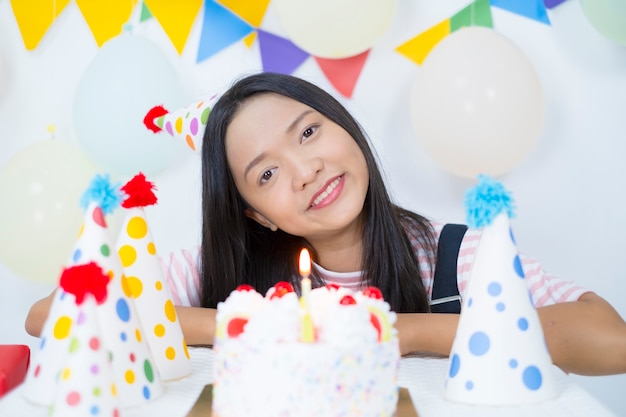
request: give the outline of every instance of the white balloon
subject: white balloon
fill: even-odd
[[[344,58],[360,54],[371,48],[390,26],[396,10],[396,0],[273,0],[272,4],[282,25],[290,40],[296,45],[313,56],[332,59]]]
[[[520,49],[511,42],[491,29],[482,27],[467,27],[454,32],[439,42],[426,58],[416,78],[411,94],[410,110],[412,123],[418,139],[428,154],[450,173],[463,177],[473,178],[482,173],[499,176],[513,169],[529,154],[536,144],[543,126],[544,102],[540,81],[532,66]]]
[[[107,172],[124,177],[132,176],[140,171],[149,176],[162,170],[187,152],[184,146],[161,135],[155,135],[144,126],[143,119],[147,112],[156,105],[162,105],[170,111],[185,105],[182,82],[175,69],[157,45],[147,39],[124,32],[103,45],[82,76],[76,92],[73,115],[75,131],[81,145],[87,154]]]

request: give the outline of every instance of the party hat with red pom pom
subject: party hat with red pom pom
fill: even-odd
[[[123,186],[122,190],[128,196],[122,205],[127,211],[116,246],[125,273],[129,291],[135,302],[141,323],[145,331],[146,339],[154,358],[157,369],[164,380],[176,379],[190,375],[193,370],[188,350],[176,312],[168,285],[164,276],[144,208],[157,203],[157,199],[154,193],[154,184],[146,180],[144,174],[139,173]]]
[[[118,207],[123,197],[118,185],[111,185],[108,176],[96,175],[83,195],[80,203],[86,210],[83,224],[67,266],[79,265],[95,261],[105,272],[110,279],[107,299],[98,310],[102,339],[108,352],[112,355],[113,375],[118,390],[120,402],[123,407],[143,404],[162,394],[163,386],[154,366],[150,351],[145,341],[137,312],[125,279],[122,274],[122,268],[119,258],[112,249],[111,241],[105,217]],[[74,296],[59,288],[55,293],[48,317],[42,331],[40,345],[34,357],[32,369],[28,376],[28,386],[23,392],[27,399],[42,405],[52,405],[52,387],[55,383],[59,368],[60,359],[66,355],[69,348],[69,336],[71,328],[75,325],[75,309]]]
[[[149,110],[144,119],[144,123],[147,128],[155,133],[158,133],[164,130],[172,136],[181,140],[190,148],[195,151],[199,151],[200,149],[205,128],[212,107],[218,98],[218,94],[213,94],[204,99],[191,104],[185,108],[170,112],[162,106],[156,106]]]
[[[60,287],[66,294],[72,294],[77,309],[69,335],[70,347],[62,366],[54,392],[55,400],[50,412],[50,416],[77,417],[92,415],[112,416],[119,415],[119,401],[114,381],[111,360],[103,342],[97,310],[107,297],[107,287],[110,278],[94,261],[87,264],[74,266],[64,269],[60,279]]]
[[[524,272],[508,220],[513,214],[513,203],[509,192],[499,183],[487,176],[480,176],[478,185],[468,191],[465,200],[469,226],[483,230],[472,267],[470,278],[450,356],[449,368],[445,389],[445,398],[458,402],[483,405],[516,405],[537,402],[553,398],[558,394],[555,384],[551,358],[547,348],[539,318],[526,284]]]

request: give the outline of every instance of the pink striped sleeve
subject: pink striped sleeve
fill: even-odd
[[[525,257],[520,254],[526,282],[532,297],[534,305],[539,307],[564,302],[577,300],[585,293],[589,291],[583,287],[573,282],[558,278],[545,272],[541,266],[536,260]],[[482,231],[478,229],[468,229],[461,244],[459,254],[457,267],[458,279],[458,287],[462,298],[464,298],[467,287],[471,274],[472,265],[480,240]]]
[[[172,300],[175,305],[190,306],[200,306],[199,264],[200,249],[199,246],[191,250],[182,250],[173,252],[161,258],[161,263],[165,279],[172,296]]]

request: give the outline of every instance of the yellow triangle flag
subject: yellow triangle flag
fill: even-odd
[[[217,2],[227,8],[252,26],[256,27],[260,27],[264,16],[270,1],[271,0],[218,0]]]
[[[168,36],[178,53],[181,55],[194,22],[203,4],[203,0],[186,0],[181,2],[177,2],[169,0],[144,0],[144,4],[146,5],[153,16],[159,23]]]
[[[23,41],[27,50],[34,50],[37,46],[51,25],[67,5],[70,0],[32,0],[28,1],[18,0],[11,0],[12,9],[22,36]]]
[[[257,31],[253,31],[253,32],[246,36],[243,40],[244,44],[249,48],[251,48],[254,42],[257,38]]]
[[[425,31],[396,48],[396,51],[402,54],[419,65],[421,65],[428,54],[443,38],[450,34],[450,20],[447,19]]]
[[[109,0],[105,2],[98,0],[76,0],[76,3],[91,31],[99,48],[108,40],[122,33],[124,24],[128,22],[133,10],[137,3],[137,0]]]

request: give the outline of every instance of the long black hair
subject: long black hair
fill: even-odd
[[[289,281],[299,290],[298,257],[303,246],[309,248],[315,260],[315,251],[305,239],[279,230],[273,232],[245,215],[246,204],[238,192],[227,161],[225,141],[227,130],[241,105],[252,96],[263,93],[274,93],[293,99],[314,109],[346,130],[359,146],[365,158],[369,174],[369,183],[362,214],[364,224],[362,269],[364,282],[379,288],[395,312],[429,312],[428,298],[422,280],[418,261],[406,232],[409,227],[429,256],[434,253],[434,239],[431,225],[424,217],[394,205],[388,194],[374,154],[361,127],[344,106],[328,93],[314,84],[293,76],[273,73],[259,73],[237,80],[217,101],[211,111],[203,138],[202,153],[202,209],[201,300],[203,306],[215,308],[218,302],[223,301],[239,284],[246,283],[263,293],[278,281]],[[312,278],[317,286],[323,284],[315,271]]]

